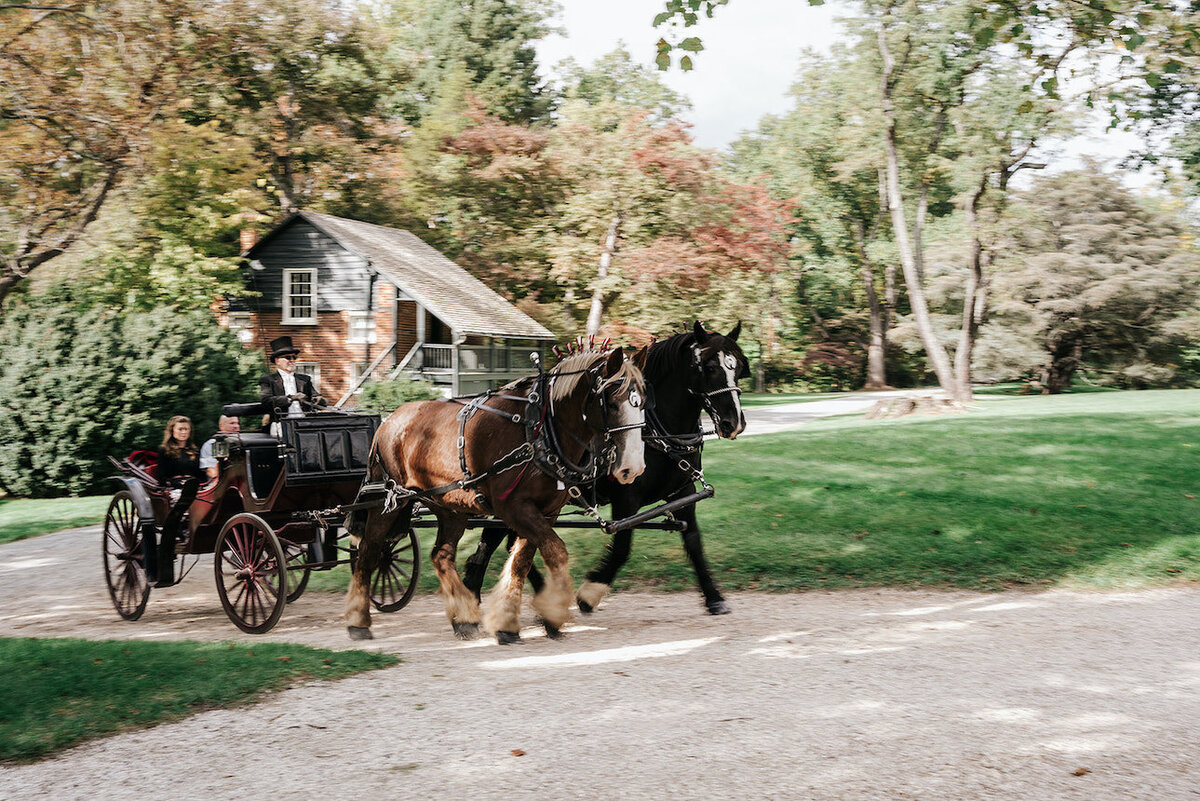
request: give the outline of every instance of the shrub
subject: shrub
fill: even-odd
[[[401,376],[391,379],[367,383],[364,387],[358,403],[361,408],[376,409],[388,414],[403,404],[413,401],[437,399],[443,395],[430,383]]]
[[[214,429],[222,404],[256,397],[256,378],[263,368],[259,355],[246,353],[234,335],[220,328],[208,312],[184,312],[162,307],[143,313],[122,313],[107,309],[80,309],[67,290],[61,289],[22,304],[8,303],[0,329],[0,352],[6,354],[0,369],[0,486],[12,495],[38,497],[87,494],[109,490],[107,455],[123,455],[137,448],[157,449],[167,418],[178,413],[193,418],[198,443]]]

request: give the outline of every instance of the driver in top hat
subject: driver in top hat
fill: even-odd
[[[316,391],[310,376],[295,372],[296,358],[301,351],[292,344],[291,336],[282,336],[271,341],[269,359],[276,369],[260,378],[259,396],[261,401],[269,407],[273,418],[304,416],[303,402],[310,407],[327,405],[325,400]]]

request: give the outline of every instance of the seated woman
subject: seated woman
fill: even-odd
[[[180,520],[193,501],[202,476],[198,460],[198,450],[192,438],[192,423],[186,416],[176,415],[168,421],[159,450],[157,476],[160,484],[179,490],[177,499],[172,492],[173,501],[162,528],[161,541],[155,545],[148,536],[143,543],[143,553],[148,581],[158,586],[168,586],[174,583],[175,544],[177,540]]]

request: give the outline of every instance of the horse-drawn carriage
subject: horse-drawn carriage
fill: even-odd
[[[213,449],[221,464],[219,477],[201,485],[181,522],[174,556],[177,577],[188,573],[187,557],[212,553],[218,594],[230,621],[247,633],[265,633],[277,623],[286,605],[302,595],[312,570],[326,570],[353,559],[356,549],[344,540],[342,506],[354,500],[364,477],[371,442],[381,418],[374,414],[324,412],[281,421],[279,437],[261,433],[217,433]],[[116,610],[124,618],[135,621],[143,614],[152,588],[147,578],[142,541],[158,542],[177,489],[158,481],[154,453],[138,452],[122,460],[112,459],[121,486],[110,502],[104,523],[103,552],[107,586]],[[419,543],[412,529],[388,537],[384,563],[372,581],[372,601],[380,611],[396,611],[407,603],[415,589],[419,566]],[[231,417],[262,412],[260,404],[231,404],[223,410]]]
[[[736,382],[747,374],[746,359],[735,343],[740,325],[724,337],[697,324],[694,330],[641,350],[636,365],[620,351],[583,349],[538,375],[477,397],[405,405],[382,424],[377,415],[324,412],[282,421],[282,436],[226,434],[214,450],[228,460],[218,480],[200,489],[190,507],[177,555],[213,553],[218,592],[228,617],[246,633],[263,633],[276,625],[286,603],[302,593],[310,572],[349,562],[353,568],[345,613],[351,639],[370,639],[371,607],[387,612],[403,608],[414,591],[420,559],[417,527],[437,527],[431,558],[454,633],[463,638],[477,637],[481,624],[503,643],[518,641],[522,588],[527,578],[535,585],[534,609],[552,638],[568,618],[572,595],[565,545],[553,529],[596,525],[614,538],[612,544],[575,599],[585,614],[595,608],[625,560],[633,527],[680,530],[711,614],[728,612],[702,554],[694,506],[714,493],[700,472],[700,414],[708,413],[721,437],[735,438],[745,427]],[[171,494],[138,459],[116,460],[123,486],[113,499],[105,521],[104,554],[109,591],[119,614],[132,621],[142,616],[149,594],[140,543],[167,519]],[[505,535],[514,540],[485,620],[478,600],[483,568]],[[468,562],[468,585],[457,573],[458,542],[466,528],[485,528],[479,553]],[[590,521],[559,518],[568,503],[584,510]],[[596,507],[610,500],[616,521],[603,520]],[[544,581],[533,567],[533,552],[540,553],[548,575]],[[353,532],[349,544],[340,544],[339,531]],[[226,414],[249,414],[249,410],[226,407]]]

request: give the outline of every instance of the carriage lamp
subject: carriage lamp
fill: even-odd
[[[229,457],[230,453],[230,445],[228,440],[223,437],[217,437],[214,442],[212,451],[215,458],[223,459]]]

